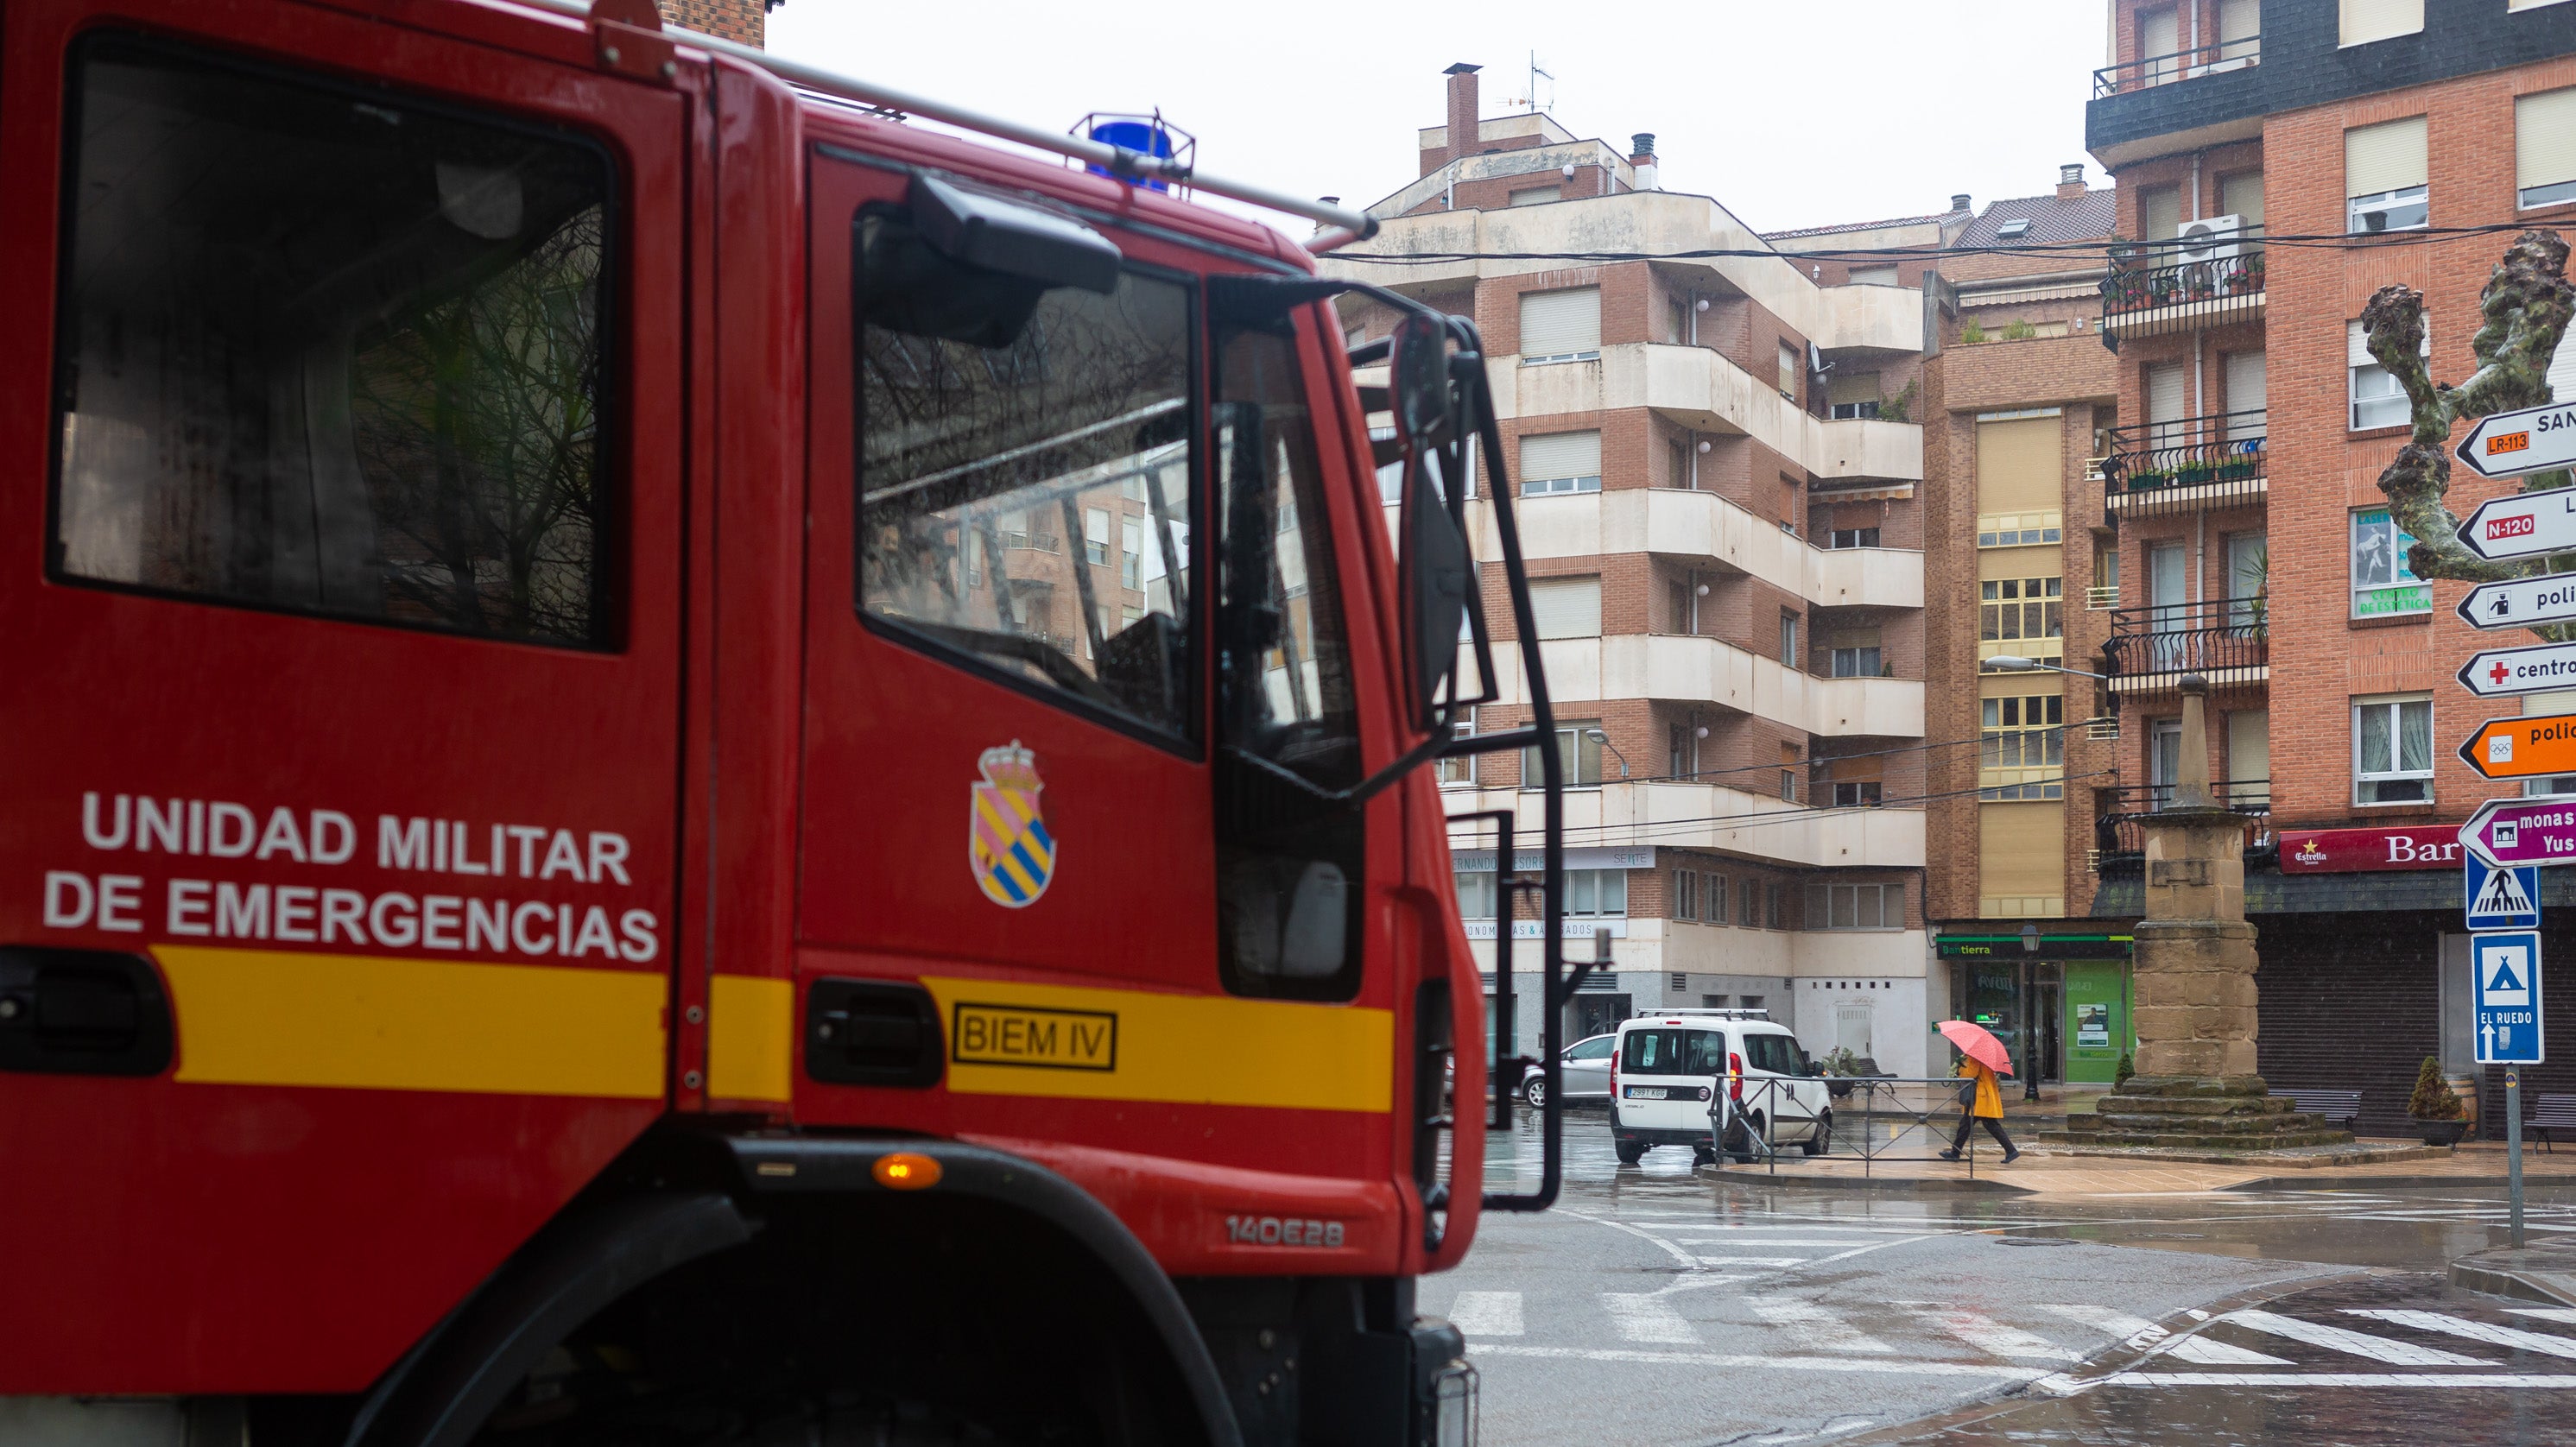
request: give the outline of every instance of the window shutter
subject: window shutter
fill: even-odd
[[[2424,0],[2340,0],[2340,44],[2347,46],[2418,32],[2424,28]],[[2418,182],[2398,183],[2409,186]]]
[[[2517,185],[2521,190],[2576,180],[2576,87],[2519,97],[2516,102]]]
[[[2147,187],[2140,194],[2140,217],[2141,241],[2159,241],[2173,239],[2179,232],[2181,220],[2181,200],[2178,186]]]
[[[1598,576],[1537,579],[1531,581],[1531,600],[1538,637],[1543,640],[1598,637],[1601,632],[1601,584]]]
[[[1877,267],[1854,267],[1849,274],[1849,284],[1895,286],[1900,284],[1898,267],[1893,266]]]
[[[2267,410],[2267,357],[2263,350],[2228,354],[2225,361],[2227,410],[2232,414]],[[2247,418],[2234,425],[2241,427],[2256,420]]]
[[[2378,365],[2366,346],[2363,324],[2357,319],[2348,322],[2348,366],[2355,367]],[[2419,354],[2429,356],[2431,349],[2431,324],[2429,313],[2424,320],[2424,336],[2419,348]],[[2553,356],[2552,375],[2556,373],[2557,361]]]
[[[1798,389],[1798,380],[1801,367],[1797,349],[1791,342],[1783,340],[1778,343],[1778,387],[1782,393],[1794,396]]]
[[[2147,406],[2147,420],[2151,423],[2171,423],[2184,419],[2186,406],[2185,371],[2180,363],[2150,364],[2143,369]]]
[[[1525,357],[1554,356],[1598,350],[1600,343],[1600,291],[1594,287],[1556,291],[1524,293],[1521,298],[1521,355]]]
[[[1571,478],[1596,477],[1601,474],[1601,444],[1598,430],[1524,436],[1520,441],[1520,480],[1525,486],[1528,482]]]
[[[2229,43],[2254,39],[2258,36],[2260,25],[2258,0],[2222,0],[2219,17],[2219,34],[2223,46]],[[2237,52],[2232,49],[2222,49],[2222,58],[2232,58]]]
[[[2221,179],[2221,213],[2238,215],[2248,227],[2261,225],[2265,215],[2263,181],[2263,172],[2256,170],[2227,175]]]
[[[2178,16],[2176,8],[2167,7],[2145,12],[2139,17],[2142,58],[2148,60],[2170,57],[2180,50]]]
[[[2049,417],[1981,423],[1977,427],[1978,449],[1977,504],[1980,515],[2062,507],[2064,499],[2061,418]]]
[[[2346,197],[2370,196],[2428,183],[2427,120],[2419,116],[2346,130]]]

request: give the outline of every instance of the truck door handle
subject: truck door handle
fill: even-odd
[[[0,1071],[90,1075],[155,1076],[171,1063],[175,1030],[168,995],[154,966],[141,956],[119,952],[32,946],[0,946]]]

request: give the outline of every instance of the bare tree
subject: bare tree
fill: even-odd
[[[2471,343],[2479,368],[2458,388],[2435,383],[2424,355],[2424,301],[2421,294],[2402,284],[2383,287],[2372,296],[2361,317],[2369,354],[2399,382],[2409,402],[2412,434],[2378,481],[2397,523],[2416,539],[2408,558],[2416,577],[2485,582],[2558,571],[2575,557],[2494,562],[2478,557],[2455,538],[2459,519],[2443,502],[2451,481],[2450,435],[2453,424],[2552,401],[2547,369],[2576,308],[2576,288],[2565,275],[2570,248],[2554,230],[2524,231],[2504,254],[2481,295],[2482,323]],[[2569,487],[2576,479],[2563,469],[2527,476],[2524,491]],[[2576,629],[2551,624],[2536,631],[2553,638]]]

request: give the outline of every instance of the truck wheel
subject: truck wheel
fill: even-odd
[[[1546,1100],[1546,1084],[1544,1074],[1531,1077],[1522,1087],[1522,1095],[1531,1108],[1543,1108]]]
[[[1624,1165],[1637,1165],[1650,1146],[1643,1142],[1618,1141],[1614,1139],[1614,1149],[1620,1163]]]
[[[1829,1154],[1832,1142],[1833,1118],[1829,1110],[1818,1116],[1812,1135],[1802,1144],[1802,1152],[1809,1157],[1820,1157]]]

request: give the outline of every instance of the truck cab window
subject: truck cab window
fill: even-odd
[[[1293,333],[1248,327],[1220,329],[1216,344],[1215,442],[1221,536],[1217,630],[1219,945],[1222,977],[1238,993],[1317,999],[1349,999],[1359,982],[1364,813],[1327,797],[1364,777],[1331,532]]]
[[[858,603],[863,621],[896,640],[965,662],[1011,683],[1177,741],[1196,740],[1189,599],[1192,493],[1190,385],[1193,319],[1189,288],[1128,270],[1111,293],[1026,284],[951,261],[931,249],[898,210],[872,207],[857,218],[859,479]]]
[[[73,62],[50,570],[57,579],[530,642],[607,647],[603,384],[610,168],[599,148],[567,137],[409,104],[394,96],[252,74],[141,41],[103,35],[81,45]]]

